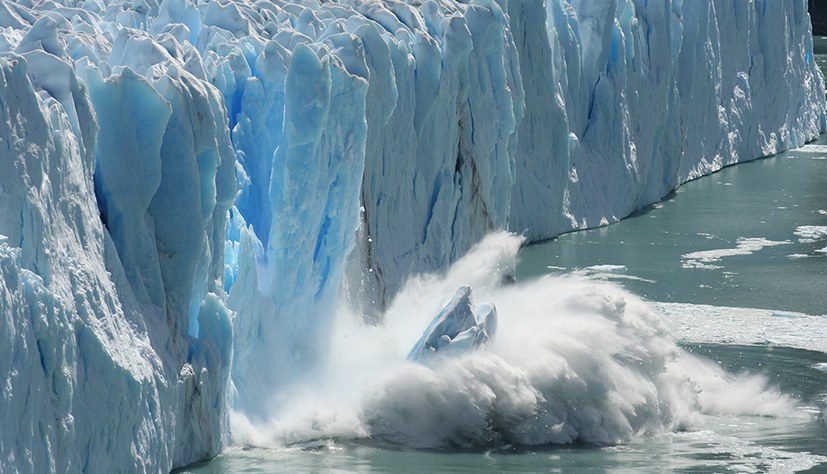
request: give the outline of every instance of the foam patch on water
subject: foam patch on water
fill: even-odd
[[[827,352],[827,316],[816,316],[799,313],[747,308],[737,308],[678,303],[651,303],[673,323],[674,337],[683,342],[738,344],[772,344],[787,347]]]
[[[786,241],[773,241],[763,238],[739,238],[736,243],[736,248],[718,249],[694,252],[682,255],[683,263],[682,268],[715,269],[723,268],[715,264],[725,257],[750,255],[764,248],[789,244],[792,242]]]
[[[512,273],[521,239],[501,232],[490,236],[443,274],[425,275],[411,280],[388,309],[382,326],[365,326],[361,316],[340,312],[334,329],[327,363],[302,381],[280,390],[271,401],[271,418],[254,422],[233,414],[233,436],[237,443],[253,446],[280,446],[329,438],[378,442],[403,447],[492,449],[500,446],[584,442],[607,444],[621,443],[638,435],[690,427],[704,413],[749,414],[767,416],[795,416],[795,402],[769,387],[764,378],[728,375],[718,366],[680,349],[661,315],[649,304],[617,286],[576,276],[552,276],[505,286],[503,277]],[[499,316],[499,331],[487,350],[434,357],[423,365],[404,358],[432,318],[461,285],[471,285],[477,302],[495,303]]]

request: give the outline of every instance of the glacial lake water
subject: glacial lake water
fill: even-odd
[[[578,274],[588,279],[610,280],[651,301],[674,325],[676,338],[685,349],[714,361],[730,371],[763,374],[777,389],[798,401],[799,416],[707,416],[689,430],[641,436],[617,446],[572,445],[519,448],[508,446],[487,452],[389,449],[354,441],[326,440],[274,449],[231,449],[210,462],[182,471],[196,473],[289,472],[697,472],[827,472],[827,284],[827,142],[824,138],[803,148],[733,167],[683,185],[666,200],[608,227],[566,234],[522,249],[517,281],[549,273]]]

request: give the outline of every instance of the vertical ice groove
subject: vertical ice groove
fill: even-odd
[[[161,184],[161,141],[171,114],[171,105],[159,95],[147,81],[128,68],[122,70],[119,75],[104,80],[96,68],[90,68],[86,76],[90,96],[97,111],[100,125],[95,178],[97,195],[102,218],[117,248],[133,290],[140,298],[159,306],[164,304],[165,298],[158,259],[145,257],[155,255],[154,231],[146,226],[150,202]],[[118,107],[106,107],[107,104],[118,104]]]
[[[136,32],[95,38],[81,36],[88,48],[76,48],[61,34],[70,34],[72,22],[61,22],[59,35],[45,16],[31,24],[27,40],[19,45],[22,56],[7,56],[2,63],[5,77],[2,106],[9,129],[4,134],[8,185],[4,185],[3,213],[23,217],[12,236],[20,235],[20,250],[5,261],[2,280],[7,283],[4,311],[12,315],[13,339],[9,374],[30,374],[5,381],[12,398],[4,398],[3,413],[30,413],[13,424],[31,435],[18,437],[19,443],[5,444],[2,470],[47,471],[54,468],[99,471],[162,471],[215,454],[221,445],[229,355],[225,349],[220,361],[204,359],[188,362],[188,347],[230,347],[231,332],[225,328],[203,339],[186,335],[188,314],[169,305],[171,293],[179,300],[201,300],[209,289],[221,288],[214,271],[224,262],[209,256],[223,251],[225,214],[234,197],[233,163],[222,103],[193,75],[190,84],[208,103],[186,121],[212,140],[194,159],[202,173],[179,181],[196,184],[198,206],[192,214],[201,220],[202,245],[191,293],[174,278],[162,276],[157,239],[184,222],[168,218],[158,222],[148,209],[163,187],[177,188],[176,196],[185,202],[191,195],[164,172],[163,163],[180,157],[163,151],[174,103],[161,97],[156,86],[164,72],[192,66],[193,50],[162,39],[158,43]],[[103,51],[111,51],[120,37],[111,65],[100,62]],[[183,225],[177,229],[183,236],[200,231]],[[20,390],[41,392],[40,398],[25,398]],[[15,457],[23,462],[18,467],[4,464]],[[38,446],[27,456],[25,446]],[[41,371],[27,368],[34,361]]]
[[[0,265],[0,348],[0,374],[5,374],[0,409],[4,430],[0,436],[0,470],[165,471],[215,454],[227,437],[226,414],[231,376],[235,407],[260,421],[272,416],[271,394],[310,368],[323,353],[341,288],[375,320],[411,274],[443,269],[493,229],[510,229],[537,241],[577,228],[603,225],[662,198],[679,184],[728,165],[798,146],[825,130],[824,80],[813,60],[806,1],[490,0],[288,1],[212,0],[11,2],[0,3]]]

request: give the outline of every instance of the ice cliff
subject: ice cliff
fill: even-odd
[[[806,0],[594,0],[260,1],[229,0],[21,1],[0,2],[0,341],[1,397],[0,472],[165,471],[215,454],[227,437],[226,408],[230,402],[253,418],[268,416],[261,403],[283,382],[310,368],[325,347],[330,318],[343,293],[374,320],[410,274],[444,268],[492,229],[510,229],[536,241],[568,230],[606,224],[662,198],[679,184],[731,164],[799,146],[825,129],[824,83],[813,58]]]

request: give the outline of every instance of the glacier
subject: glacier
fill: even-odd
[[[492,231],[508,229],[536,242],[570,230],[605,225],[659,200],[682,183],[727,166],[802,145],[827,129],[823,78],[813,58],[811,29],[806,0],[663,0],[434,0],[418,1],[84,0],[17,1],[0,3],[0,313],[1,418],[0,472],[158,472],[214,456],[229,440],[229,406],[256,421],[271,417],[266,399],[323,361],[343,299],[375,324],[411,275],[442,270]]]

